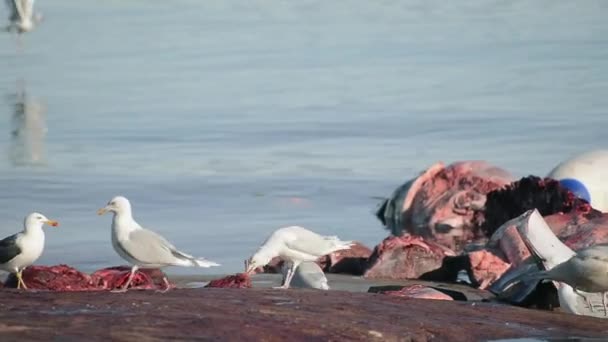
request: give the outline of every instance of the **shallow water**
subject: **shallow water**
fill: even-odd
[[[607,144],[608,37],[607,4],[601,1],[578,3],[563,1],[470,1],[448,4],[419,1],[288,2],[246,1],[102,2],[56,0],[35,3],[45,19],[37,30],[26,35],[19,47],[13,35],[0,34],[0,175],[4,190],[0,195],[0,233],[4,236],[20,229],[23,216],[34,209],[62,222],[60,229],[48,229],[46,249],[40,264],[66,263],[88,270],[122,262],[110,246],[109,217],[97,217],[94,211],[118,193],[132,199],[137,220],[163,234],[183,250],[220,262],[224,273],[239,271],[243,261],[274,228],[298,223],[323,233],[359,240],[371,246],[387,235],[372,214],[378,202],[373,196],[386,196],[404,180],[438,160],[487,159],[519,175],[544,174],[571,154]],[[169,273],[195,273],[201,271],[172,268]],[[13,106],[15,101],[25,103],[25,110]]]

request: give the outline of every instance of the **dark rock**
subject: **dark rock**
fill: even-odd
[[[162,294],[151,291],[133,291],[119,294],[104,292],[27,292],[8,290],[3,293],[0,311],[0,336],[3,341],[72,341],[145,340],[270,341],[435,341],[483,341],[512,338],[550,338],[587,337],[606,338],[606,321],[602,319],[529,309],[490,303],[413,299],[401,300],[387,295],[336,291],[252,289],[248,290],[204,288],[200,289],[178,289]]]
[[[504,223],[523,214],[528,210],[537,209],[543,217],[558,213],[568,213],[572,212],[581,213],[587,219],[600,216],[601,212],[594,209],[583,199],[577,197],[569,190],[561,186],[557,180],[532,176],[527,176],[503,188],[492,191],[487,194],[481,229],[489,237]]]

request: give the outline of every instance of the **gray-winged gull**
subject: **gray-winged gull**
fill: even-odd
[[[34,212],[28,215],[24,221],[24,230],[20,232],[0,240],[0,269],[10,272],[15,274],[18,280],[17,288],[21,288],[28,289],[22,278],[22,271],[27,267],[33,264],[41,255],[44,249],[45,235],[42,228],[44,224],[48,224],[52,226],[58,226],[58,222],[47,218],[42,214]]]
[[[10,23],[5,29],[10,32],[14,30],[20,33],[31,31],[42,19],[42,15],[34,15],[34,0],[5,0],[10,13],[9,17]]]
[[[121,291],[126,291],[131,282],[136,271],[140,268],[160,268],[168,266],[201,267],[205,267],[220,266],[220,264],[201,258],[196,258],[178,250],[168,241],[160,235],[139,225],[133,218],[132,213],[131,205],[128,199],[122,196],[117,196],[110,200],[105,207],[99,209],[97,213],[100,215],[110,212],[114,213],[112,223],[112,244],[116,252],[124,259],[133,265],[128,280]],[[169,285],[165,277],[165,285]]]
[[[289,226],[275,230],[262,245],[253,256],[246,260],[246,272],[249,274],[255,271],[256,268],[266,266],[274,257],[278,257],[289,264],[283,285],[276,288],[288,289],[295,271],[302,262],[309,261],[315,261],[320,257],[339,250],[349,249],[355,243],[352,241],[342,241],[336,236],[323,236],[300,226]]]

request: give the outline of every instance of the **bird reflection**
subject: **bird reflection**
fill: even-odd
[[[14,101],[12,111],[11,141],[9,155],[11,161],[14,166],[33,165],[45,165],[45,139],[47,131],[45,110],[42,104],[27,93],[24,81],[19,81],[17,85],[17,90],[14,96]]]
[[[10,23],[5,30],[9,32],[14,31],[20,34],[31,31],[41,22],[43,17],[40,13],[34,13],[34,0],[5,0],[7,6],[10,13],[9,18]]]

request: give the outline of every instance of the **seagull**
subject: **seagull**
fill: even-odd
[[[567,260],[546,271],[541,271],[528,275],[524,276],[525,281],[534,280],[547,279],[564,283],[570,285],[574,290],[578,294],[587,300],[585,296],[578,291],[593,293],[602,293],[602,305],[606,308],[606,295],[608,292],[608,244],[603,244],[597,244],[580,250],[574,255]]]
[[[50,220],[40,213],[35,212],[28,215],[24,221],[24,230],[20,232],[0,240],[0,269],[15,274],[18,280],[17,287],[27,289],[26,285],[22,278],[22,271],[27,267],[33,264],[41,255],[44,249],[45,235],[42,228],[45,223],[55,227],[58,226],[58,221]]]
[[[36,24],[42,21],[42,17],[40,14],[34,15],[33,10],[34,4],[34,0],[5,0],[10,12],[9,19],[11,23],[6,28],[7,32],[15,31],[19,33],[19,34],[33,30]]]
[[[113,212],[112,229],[112,244],[116,252],[125,260],[133,265],[130,272],[129,277],[122,289],[116,292],[122,292],[126,291],[132,280],[134,275],[139,268],[160,268],[168,266],[201,267],[205,267],[220,266],[220,264],[201,258],[196,258],[190,255],[180,251],[162,236],[150,230],[144,228],[135,221],[132,215],[131,205],[128,199],[122,196],[116,196],[109,201],[105,207],[101,208],[97,211],[97,215],[102,215],[108,212]],[[163,280],[166,286],[165,292],[169,289],[169,284],[166,276]]]
[[[336,236],[323,236],[305,228],[298,226],[287,226],[274,231],[260,247],[255,254],[245,261],[247,275],[253,273],[258,267],[262,267],[269,263],[274,257],[278,257],[289,265],[284,278],[283,285],[274,288],[288,289],[291,281],[297,268],[302,262],[309,261],[315,261],[320,257],[336,251],[349,249],[355,243],[352,241],[342,241]]]

